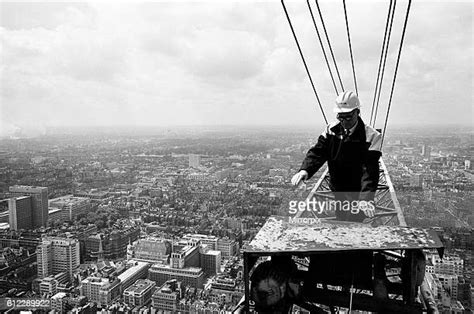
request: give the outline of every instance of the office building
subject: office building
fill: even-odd
[[[31,196],[32,218],[32,228],[43,227],[47,227],[48,215],[48,187],[25,186],[21,185],[16,185],[9,188],[10,193],[14,196]]]
[[[52,276],[48,277],[47,277],[42,280],[41,281],[39,285],[39,291],[41,296],[43,296],[47,295],[51,297],[57,293],[58,284],[59,284],[57,280]]]
[[[27,230],[32,229],[32,196],[20,196],[18,197],[13,197],[8,200],[9,226],[11,230],[18,230],[25,229]]]
[[[179,281],[181,281],[184,286],[188,286],[196,288],[203,288],[204,279],[205,275],[201,268],[194,267],[178,268],[173,268],[168,265],[159,264],[155,264],[148,270],[148,279],[155,281],[157,285],[161,286],[167,281],[171,279],[176,279]]]
[[[150,264],[145,262],[140,262],[132,260],[127,263],[127,269],[117,277],[121,281],[122,291],[126,289],[134,283],[139,279],[143,279],[147,277],[148,271]]]
[[[193,154],[189,154],[189,167],[192,168],[196,168],[200,167],[200,163],[201,157],[199,155]]]
[[[37,267],[38,277],[41,278],[45,278],[52,274],[52,265],[53,267],[52,260],[52,245],[49,243],[40,243],[37,247],[36,251],[37,257]]]
[[[215,236],[210,235],[194,234],[187,234],[183,236],[183,240],[192,241],[199,241],[201,244],[206,245],[212,250],[216,250],[221,252],[223,258],[233,256],[237,254],[239,249],[239,245],[237,241],[233,239],[225,238],[218,238]]]
[[[175,312],[178,310],[178,304],[182,297],[183,291],[180,282],[174,279],[167,281],[160,286],[155,292],[152,297],[152,304],[153,308],[162,310],[166,311]]]
[[[153,281],[145,279],[139,279],[131,286],[124,290],[123,295],[123,301],[131,307],[140,306],[144,306],[148,305],[151,301],[152,296],[155,290],[156,283]]]
[[[185,234],[182,239],[188,241],[199,241],[201,244],[206,245],[212,250],[216,250],[217,248],[218,239],[216,236],[199,234]]]
[[[102,258],[107,259],[107,260],[125,257],[127,254],[127,248],[129,244],[137,240],[140,234],[140,227],[133,225],[124,225],[120,228],[118,227],[109,233],[92,235],[88,236],[85,240],[85,249],[86,253],[85,260],[97,260],[99,256],[99,249],[102,245]]]
[[[143,239],[139,239],[132,244],[128,246],[127,251],[127,259],[133,259],[137,261],[140,261],[152,263],[160,263],[158,262],[166,263],[171,252],[171,243],[168,241],[162,239],[151,237]]]
[[[431,147],[427,145],[423,145],[422,148],[422,150],[421,155],[425,158],[430,159],[431,153]]]
[[[209,276],[213,276],[219,273],[220,272],[221,260],[221,251],[210,250],[209,251],[201,253],[201,267],[205,273]]]
[[[238,287],[235,279],[231,278],[226,278],[222,277],[222,278],[217,277],[212,280],[210,288],[210,296],[212,301],[219,303],[231,303],[233,299],[239,300],[243,295],[243,291],[239,291],[239,287]]]
[[[106,278],[102,278],[90,276],[85,279],[81,281],[81,289],[80,291],[81,295],[86,297],[89,301],[97,303],[100,308],[109,306],[112,302],[120,297],[121,287],[121,283],[119,279],[113,280]]]
[[[75,219],[79,214],[84,214],[90,211],[91,207],[91,202],[89,198],[83,197],[76,197],[72,195],[68,195],[60,197],[49,200],[49,210],[60,209],[61,211],[61,216],[63,220],[67,221],[71,221]]]
[[[452,299],[457,300],[458,296],[458,285],[459,279],[458,281],[458,276],[454,275],[437,274],[437,276],[446,291],[448,291]]]
[[[423,181],[423,179],[421,175],[419,174],[412,174],[410,178],[410,186],[415,187],[422,187]]]
[[[221,252],[222,253],[222,257],[226,258],[229,257],[234,256],[238,253],[239,247],[238,242],[235,240],[227,238],[222,238],[224,239],[218,239],[216,250]]]
[[[175,268],[194,267],[199,267],[200,263],[199,250],[199,243],[191,243],[181,247],[179,244],[175,246],[176,252],[171,253],[170,263],[171,267]]]
[[[80,254],[79,252],[80,248],[78,239],[55,237],[43,237],[41,244],[38,245],[37,250],[38,278],[42,278],[64,272],[67,274],[69,282],[73,282],[73,277],[75,270],[80,266]]]
[[[51,310],[55,312],[56,313],[63,313],[67,312],[67,308],[66,308],[68,301],[67,294],[63,292],[59,292],[57,293],[51,297]]]
[[[464,260],[457,256],[451,256],[447,255],[442,260],[438,255],[432,254],[430,261],[434,268],[434,273],[439,275],[443,275],[462,276],[464,268]]]

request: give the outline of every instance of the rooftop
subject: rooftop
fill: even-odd
[[[94,283],[102,285],[105,285],[110,283],[109,279],[105,278],[89,276],[83,280],[82,279],[82,284]]]
[[[147,279],[138,279],[134,284],[127,288],[124,292],[125,293],[141,294],[146,291],[149,287],[153,287],[155,284],[155,282]]]
[[[149,266],[149,263],[143,262],[132,261],[135,265],[129,268],[117,277],[123,282],[129,279],[139,271]]]
[[[167,264],[163,264],[157,263],[158,264],[153,264],[151,267],[151,269],[157,268],[159,269],[174,270],[182,272],[186,271],[188,272],[197,273],[202,272],[202,268],[196,267],[175,268],[174,268]]]
[[[60,292],[56,293],[53,297],[52,295],[52,299],[61,299],[67,296],[67,293],[63,292]]]
[[[24,192],[29,191],[36,192],[43,191],[49,189],[46,187],[33,186],[21,185],[13,185],[15,186],[10,186],[9,190],[11,191],[9,192],[18,192],[15,190],[24,190],[19,192]]]
[[[220,251],[210,250],[204,254],[210,255],[214,255],[216,256],[221,254],[221,253]]]
[[[72,195],[66,195],[57,198],[51,199],[49,201],[49,206],[67,206],[74,205],[79,203],[84,202],[89,200],[89,198],[83,197],[76,197]]]

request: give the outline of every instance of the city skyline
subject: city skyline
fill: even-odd
[[[280,2],[251,3],[246,1],[224,4],[216,2],[178,2],[173,4],[160,2],[133,4],[129,2],[72,3],[26,2],[1,4],[2,67],[1,72],[0,137],[20,131],[42,135],[49,127],[66,126],[112,126],[241,125],[324,125],[323,121]],[[389,125],[446,124],[472,125],[472,2],[421,1],[412,3],[392,104]],[[376,77],[388,3],[376,1],[347,2],[348,14],[363,117],[368,120]],[[328,119],[332,119],[332,103],[335,95],[306,3],[287,2],[286,5],[302,47]],[[342,4],[321,0],[321,8],[346,89],[353,89],[351,70]],[[381,128],[384,118],[407,2],[397,4],[377,126]]]
[[[474,243],[473,185],[474,175],[470,147],[471,133],[452,129],[399,129],[387,136],[381,168],[389,170],[390,182],[384,171],[375,205],[376,221],[366,218],[363,225],[339,225],[330,234],[310,231],[325,226],[331,217],[320,217],[322,223],[310,222],[307,216],[298,217],[291,208],[295,200],[308,200],[325,173],[321,170],[301,188],[292,187],[289,179],[299,168],[302,156],[314,140],[313,132],[250,128],[237,132],[231,129],[219,132],[208,128],[198,132],[194,129],[151,134],[131,132],[58,135],[0,140],[0,244],[1,296],[8,298],[42,298],[44,307],[60,312],[94,310],[165,310],[193,312],[196,308],[232,311],[243,298],[249,285],[246,266],[251,248],[272,243],[261,254],[272,254],[271,247],[278,247],[284,255],[284,245],[294,245],[295,250],[311,250],[301,244],[310,241],[334,247],[349,244],[358,250],[396,244],[401,250],[423,248],[426,260],[425,279],[435,306],[441,311],[460,311],[473,308],[472,252]],[[42,190],[47,198],[40,204],[47,204],[47,225],[37,227],[24,225],[43,206],[33,206]],[[404,259],[390,263],[391,275],[403,282]],[[275,214],[285,221],[288,233],[274,224]],[[426,244],[444,248],[443,260],[435,251],[430,251]],[[401,295],[386,306],[405,306]],[[319,276],[308,271],[303,275],[308,283]],[[334,210],[324,214],[313,210],[316,215],[333,215]],[[331,254],[321,251],[321,260]],[[287,241],[297,235],[296,242]]]

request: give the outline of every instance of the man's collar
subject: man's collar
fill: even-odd
[[[352,135],[354,132],[359,123],[359,119],[357,119],[356,124],[355,122],[354,126],[349,129],[349,135]]]
[[[356,130],[362,127],[363,129],[364,124],[360,116],[358,116],[356,124],[351,128],[349,130],[349,135],[351,135],[358,131]],[[341,122],[339,120],[331,129],[333,132],[340,135],[345,133],[345,129],[342,126]]]

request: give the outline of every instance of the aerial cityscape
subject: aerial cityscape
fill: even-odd
[[[274,314],[345,313],[474,313],[474,191],[473,92],[473,1],[317,1],[36,1],[0,1],[0,313],[59,313],[216,314],[270,313]]]
[[[187,313],[231,312],[244,295],[242,254],[241,250],[256,234],[270,215],[288,215],[289,199],[302,199],[304,189],[289,185],[290,175],[298,170],[301,157],[315,138],[312,130],[293,131],[274,128],[221,129],[204,128],[105,131],[81,135],[74,131],[60,135],[51,134],[32,138],[11,137],[0,140],[0,191],[1,297],[27,297],[51,300],[50,310],[83,313],[96,310],[155,311],[164,310]],[[427,254],[427,272],[432,281],[439,310],[463,312],[472,307],[474,233],[472,147],[472,135],[467,127],[435,133],[429,129],[406,129],[398,128],[388,137],[383,156],[408,225],[436,229],[447,250],[443,261],[434,253]]]

